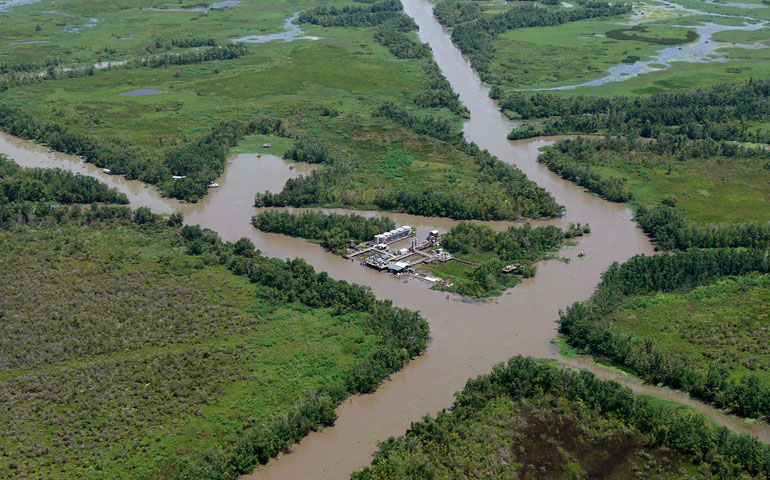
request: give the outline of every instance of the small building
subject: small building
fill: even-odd
[[[388,268],[389,273],[391,273],[396,274],[401,273],[406,269],[408,268],[408,264],[404,262],[394,262],[396,263],[389,264],[387,268]]]

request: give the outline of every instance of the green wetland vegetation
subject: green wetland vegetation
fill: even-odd
[[[284,192],[258,195],[258,206],[338,206],[370,208],[466,219],[510,219],[554,216],[562,210],[547,193],[518,171],[462,140],[459,123],[467,113],[432,59],[430,49],[416,39],[415,26],[395,0],[352,5],[342,1],[316,8],[312,2],[275,3],[262,0],[245,5],[200,12],[160,12],[140,9],[153,6],[150,1],[88,7],[76,1],[57,5],[56,12],[88,13],[101,19],[95,26],[46,44],[10,45],[0,43],[0,57],[7,58],[0,83],[0,128],[13,134],[46,143],[53,149],[84,156],[88,161],[128,177],[154,184],[165,194],[194,202],[201,198],[226,165],[226,155],[241,142],[258,135],[270,143],[273,138],[288,159],[322,164],[320,172],[288,183]],[[299,10],[301,27],[310,38],[254,44],[230,44],[231,39],[283,30],[283,21]],[[10,22],[28,25],[33,42],[38,20],[65,21],[49,11],[45,1],[4,11]],[[98,60],[128,62],[108,69],[62,70],[72,64],[86,65]],[[99,55],[77,54],[86,38],[105,45]],[[161,90],[158,95],[126,97],[120,94],[143,88]],[[132,41],[121,30],[129,24],[135,32]],[[30,64],[32,57],[47,59],[45,64]],[[43,21],[42,33],[55,28]],[[33,72],[50,69],[42,78]],[[186,33],[194,25],[196,36]]]
[[[732,246],[755,246],[770,239],[767,183],[770,179],[770,152],[762,146],[770,141],[766,127],[768,117],[768,80],[752,80],[734,84],[717,84],[710,88],[641,97],[622,97],[608,98],[581,96],[563,98],[548,94],[510,94],[501,99],[502,108],[523,119],[542,119],[541,123],[528,125],[512,132],[511,137],[522,138],[544,134],[588,134],[593,136],[558,142],[544,151],[538,160],[560,175],[611,201],[633,203],[638,209],[640,225],[664,248],[677,248]]]
[[[546,479],[599,478],[709,479],[766,478],[770,471],[770,447],[756,440],[715,427],[697,413],[678,409],[649,397],[635,395],[615,382],[601,381],[588,372],[574,372],[528,358],[514,357],[505,365],[497,365],[490,374],[469,380],[457,398],[452,410],[414,423],[404,436],[382,442],[371,466],[353,474],[354,480],[456,478],[542,478]]]
[[[181,215],[157,216],[145,208],[129,210],[125,196],[92,179],[56,170],[24,169],[0,157],[0,340],[0,423],[0,478],[235,478],[284,451],[314,429],[334,424],[336,406],[353,393],[367,393],[427,347],[428,323],[419,315],[376,299],[367,288],[335,280],[299,259],[283,261],[262,256],[248,239],[225,243],[213,232],[184,224]],[[193,2],[160,4],[145,0],[94,3],[45,0],[0,12],[0,129],[153,185],[166,196],[198,202],[226,167],[229,153],[261,151],[321,166],[314,174],[290,180],[281,192],[254,192],[257,207],[346,207],[475,220],[513,220],[556,216],[565,210],[546,191],[462,136],[461,123],[468,115],[397,0],[312,2],[259,0],[208,10]],[[570,9],[553,0],[535,4],[439,1],[435,12],[510,118],[526,123],[510,139],[557,134],[587,135],[546,148],[539,161],[566,178],[609,200],[632,204],[640,225],[666,253],[611,266],[593,297],[563,311],[558,326],[570,348],[749,419],[770,416],[769,294],[768,151],[770,49],[726,49],[730,62],[675,63],[671,68],[603,86],[545,94],[517,90],[577,84],[604,76],[607,67],[646,59],[660,49],[694,42],[699,22],[741,23],[736,19],[635,6],[656,21],[641,25],[624,25],[634,14],[630,4],[579,0]],[[383,442],[371,467],[354,474],[355,479],[404,478],[767,478],[770,474],[769,447],[719,428],[695,414],[579,372],[519,357],[466,385],[452,410],[414,424],[404,437]],[[448,290],[474,297],[498,295],[535,271],[534,263],[590,229],[586,226],[494,229],[463,221],[444,237],[444,249],[474,265],[453,262],[426,267],[435,275],[454,280]],[[266,213],[252,219],[256,228],[309,239],[336,253],[392,227],[392,220],[346,215]],[[714,41],[763,42],[763,30],[717,33]],[[232,43],[234,39],[285,32],[293,15],[286,42]],[[682,6],[733,15],[746,13],[737,8],[684,0]],[[770,10],[755,9],[752,18],[770,20]],[[502,267],[517,264],[516,274],[503,276]]]
[[[375,299],[366,288],[331,279],[299,259],[284,261],[262,257],[247,238],[224,244],[214,232],[182,224],[181,216],[160,217],[147,210],[100,204],[67,206],[48,202],[64,202],[90,192],[89,201],[109,202],[126,200],[89,178],[60,171],[22,170],[5,159],[1,177],[5,201],[0,204],[0,260],[9,274],[0,281],[0,352],[0,393],[4,434],[0,442],[0,475],[9,478],[233,478],[254,468],[316,428],[335,422],[334,407],[351,393],[373,391],[381,380],[427,346],[427,324],[420,316]],[[14,180],[20,184],[33,180],[56,186],[58,198],[8,199],[8,191]]]

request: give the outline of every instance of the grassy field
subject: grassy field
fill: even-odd
[[[276,303],[259,294],[246,277],[236,276],[207,255],[186,256],[177,229],[130,224],[26,226],[0,232],[0,262],[6,275],[0,276],[0,366],[0,398],[4,407],[0,415],[5,430],[0,442],[0,477],[9,478],[167,478],[219,448],[226,449],[251,426],[279,419],[319,388],[343,391],[350,371],[382,340],[369,328],[370,314],[309,307],[298,303]]]
[[[338,111],[367,113],[383,101],[408,97],[425,85],[426,77],[418,61],[398,61],[371,38],[371,31],[336,28],[312,32],[325,37],[322,41],[273,42],[251,47],[253,54],[234,60],[183,66],[102,71],[90,77],[55,80],[9,90],[2,97],[3,103],[20,106],[39,119],[59,119],[76,131],[116,140],[121,138],[143,149],[152,149],[177,143],[184,137],[202,134],[213,121],[263,113],[280,116],[305,117],[307,108],[320,102],[331,103]],[[119,95],[140,88],[154,88],[166,92],[159,95],[128,97]]]
[[[638,396],[612,382],[600,381],[585,373],[560,372],[557,366],[514,357],[507,366],[499,365],[489,374],[469,381],[464,390],[458,394],[451,413],[441,411],[435,419],[427,416],[420,422],[414,423],[404,436],[382,442],[371,466],[353,474],[354,480],[446,478],[466,479],[485,478],[557,479],[599,478],[608,479],[650,478],[659,479],[687,479],[720,477],[727,463],[731,463],[729,478],[763,476],[768,466],[761,461],[754,465],[737,461],[741,447],[729,453],[714,447],[714,439],[719,435],[734,435],[718,428],[687,407],[645,396]],[[768,457],[767,447],[755,441],[757,458]],[[692,442],[696,438],[701,441],[696,448]],[[627,407],[633,414],[621,413]]]
[[[770,275],[729,277],[685,293],[661,293],[627,298],[603,319],[622,332],[643,340],[651,340],[668,354],[686,359],[691,364],[704,371],[714,365],[722,365],[730,371],[732,377],[738,379],[751,373],[766,381],[770,381],[770,293]]]
[[[770,170],[762,160],[736,157],[727,159],[720,157],[689,159],[683,162],[656,155],[619,152],[603,155],[594,168],[597,173],[611,177],[625,178],[635,201],[642,205],[656,205],[665,200],[676,205],[678,211],[686,218],[701,224],[719,223],[762,222],[770,218],[770,189],[766,188],[770,180]]]

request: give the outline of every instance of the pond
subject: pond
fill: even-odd
[[[120,93],[120,96],[145,96],[161,94],[165,92],[161,90],[150,88],[141,88],[143,89],[138,89],[128,92]]]
[[[295,24],[294,22],[299,16],[300,12],[295,12],[284,24],[285,31],[281,33],[268,34],[262,35],[252,35],[231,40],[234,43],[263,43],[278,40],[289,42],[302,39],[315,39],[313,38],[304,36],[305,32],[300,29],[299,25]]]

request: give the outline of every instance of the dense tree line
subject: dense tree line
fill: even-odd
[[[770,415],[770,385],[752,374],[737,381],[728,377],[726,370],[718,366],[706,371],[697,370],[685,360],[665,353],[650,339],[636,338],[622,333],[601,319],[620,303],[624,296],[685,290],[712,282],[719,277],[745,274],[753,272],[770,273],[770,252],[766,249],[692,249],[670,255],[638,256],[621,265],[615,263],[604,273],[597,291],[588,301],[574,304],[561,314],[560,330],[573,346],[622,366],[652,383],[662,383],[667,386],[685,391],[697,398],[746,417],[762,417]]]
[[[600,380],[589,372],[568,370],[532,359],[520,357],[511,358],[506,365],[497,365],[491,373],[468,381],[463,391],[459,393],[450,413],[442,412],[434,419],[427,417],[420,422],[413,423],[404,437],[383,441],[371,467],[354,474],[354,480],[372,480],[394,478],[390,473],[408,471],[411,478],[430,478],[437,467],[421,456],[422,462],[403,467],[410,457],[406,453],[421,449],[432,451],[452,451],[453,444],[460,442],[462,436],[454,430],[455,426],[470,423],[478,416],[478,412],[501,398],[521,408],[540,399],[559,409],[559,399],[565,399],[590,408],[606,419],[618,419],[630,428],[644,436],[645,444],[651,447],[667,447],[692,458],[695,464],[704,464],[707,475],[726,479],[749,478],[766,478],[770,473],[770,447],[752,437],[736,434],[723,427],[713,427],[701,414],[680,412],[674,407],[657,405],[645,397],[634,395],[630,389],[615,382]],[[514,458],[525,448],[523,444],[521,449],[512,448]],[[545,437],[557,432],[544,432]],[[545,469],[547,465],[533,465]]]
[[[123,64],[110,66],[109,69],[128,69],[148,67],[155,68],[177,65],[197,64],[217,60],[228,60],[240,58],[248,53],[246,45],[240,43],[221,46],[216,46],[199,51],[180,53],[172,53],[131,60]],[[35,70],[41,70],[40,65],[34,65],[30,64],[19,68],[0,69],[0,91],[4,91],[14,87],[67,78],[77,78],[95,75],[98,70],[92,65],[87,65],[79,68],[63,69],[55,68],[59,65],[58,61],[46,61],[45,70],[36,74],[29,73]]]
[[[222,173],[226,164],[226,157],[230,148],[246,135],[256,133],[291,136],[298,135],[281,120],[259,115],[248,120],[234,120],[217,122],[199,139],[166,150],[161,154],[162,162],[127,145],[123,145],[119,148],[107,145],[94,137],[69,131],[66,127],[52,122],[41,123],[17,108],[0,106],[0,129],[16,136],[46,144],[52,149],[61,152],[85,157],[86,161],[103,168],[108,168],[115,174],[125,175],[129,179],[134,179],[158,185],[165,195],[190,201],[198,201],[207,191],[208,185]],[[180,179],[171,179],[172,175],[185,176]]]
[[[521,227],[511,226],[507,231],[497,232],[488,226],[465,222],[461,222],[443,236],[442,245],[451,253],[467,254],[476,252],[493,253],[502,260],[509,263],[516,261],[535,261],[545,253],[558,247],[568,238],[573,238],[589,232],[591,227],[571,224],[565,231],[555,226],[532,227],[529,223]]]
[[[397,0],[379,0],[370,5],[349,5],[339,8],[335,6],[320,6],[302,11],[299,16],[298,21],[302,23],[310,23],[327,27],[339,27],[362,26],[366,27],[377,26],[387,21],[392,20],[401,15],[403,5]]]
[[[404,59],[427,58],[431,58],[431,50],[428,45],[420,42],[416,42],[409,38],[407,33],[417,30],[417,26],[412,19],[405,14],[401,13],[398,17],[383,23],[375,30],[374,37],[377,42],[389,49],[392,54],[398,58]]]
[[[158,50],[169,50],[173,48],[191,48],[207,46],[212,47],[218,46],[215,39],[210,37],[201,37],[193,36],[191,37],[178,37],[168,38],[168,39],[159,37],[144,46],[144,50],[151,53]]]
[[[590,153],[586,152],[590,140],[579,138],[574,141],[564,141],[558,142],[538,156],[538,162],[545,164],[548,168],[564,178],[600,195],[605,199],[615,202],[626,202],[632,200],[632,195],[625,180],[617,177],[602,175],[592,169],[592,164],[588,161]]]
[[[180,65],[197,64],[211,61],[236,59],[240,58],[248,53],[246,45],[242,43],[237,43],[224,46],[217,46],[198,51],[179,53],[171,53],[134,60],[116,68],[131,68],[148,67],[155,68],[164,67],[172,65]]]
[[[259,230],[314,240],[320,240],[323,247],[333,252],[340,254],[345,252],[351,239],[357,243],[372,240],[375,235],[395,229],[395,224],[389,217],[369,218],[354,214],[345,215],[333,213],[329,214],[307,211],[301,214],[273,211],[264,211],[252,218],[252,224]]]
[[[456,124],[445,118],[441,118],[429,115],[421,115],[410,112],[409,110],[392,102],[383,102],[372,114],[377,117],[384,117],[417,133],[439,139],[456,145],[463,143],[463,137]]]
[[[486,258],[471,268],[467,275],[467,281],[456,282],[452,290],[462,295],[477,297],[484,297],[511,286],[509,275],[502,272],[503,268],[513,263],[518,264],[519,268],[512,273],[528,278],[534,276],[536,272],[535,262],[542,259],[562,245],[566,239],[582,235],[591,231],[589,225],[571,225],[564,231],[555,226],[533,227],[529,224],[519,227],[511,226],[507,231],[496,232],[489,226],[465,222],[461,222],[443,236],[442,245],[446,250],[460,258],[469,254],[476,258]]]
[[[459,101],[459,96],[453,89],[448,81],[444,76],[433,58],[430,54],[423,62],[425,70],[429,77],[429,87],[416,94],[413,100],[416,105],[426,108],[438,108],[443,107],[465,118],[469,118],[469,110]]]
[[[296,137],[293,144],[285,154],[283,158],[314,164],[329,162],[330,158],[329,148],[324,140],[317,135],[311,132],[301,132]]]
[[[29,62],[23,63],[0,62],[0,75],[16,72],[29,72],[38,71],[46,68],[59,66],[60,62],[59,57],[47,57],[43,63],[33,63]]]
[[[586,96],[563,97],[540,92],[532,94],[516,92],[504,96],[498,88],[492,92],[499,100],[502,109],[511,115],[523,119],[547,119],[540,125],[514,130],[510,138],[515,139],[541,135],[568,133],[605,133],[625,136],[629,135],[660,139],[666,133],[683,137],[690,140],[737,140],[766,143],[770,140],[770,134],[752,129],[751,122],[763,122],[770,118],[770,80],[751,80],[732,84],[717,84],[710,88],[656,94],[645,97],[628,97],[620,96],[609,98]]]
[[[125,195],[114,188],[110,188],[106,185],[93,178],[59,169],[27,168],[22,168],[0,153],[0,204],[12,202],[43,202],[47,201],[67,204],[74,203],[84,204],[97,202],[121,204],[128,204],[128,199]]]
[[[616,160],[623,165],[637,164],[647,166],[657,163],[670,166],[698,158],[720,157],[725,159],[744,158],[763,160],[770,160],[770,152],[760,148],[749,148],[724,141],[716,141],[711,139],[691,140],[681,136],[663,134],[654,142],[644,142],[637,137],[580,138],[558,142],[547,149],[538,157],[538,161],[563,177],[584,187],[610,201],[621,202],[633,201],[633,196],[624,178],[598,173],[594,167],[612,164]],[[761,248],[770,244],[770,223],[749,223],[730,225],[715,225],[701,226],[685,219],[671,205],[652,206],[638,205],[637,220],[644,231],[654,238],[660,247],[668,249],[739,247]]]
[[[448,28],[452,28],[460,24],[478,19],[482,15],[482,10],[479,4],[475,2],[465,2],[453,0],[447,0],[436,3],[434,7],[434,14],[441,24]]]
[[[453,42],[470,60],[473,67],[484,81],[491,81],[490,65],[494,52],[494,44],[496,36],[508,30],[520,28],[544,26],[554,26],[586,19],[618,15],[630,12],[632,7],[627,4],[617,4],[594,1],[582,2],[580,6],[572,9],[552,9],[539,7],[532,4],[516,5],[502,13],[489,16],[481,15],[481,8],[472,3],[463,5],[455,0],[444,0],[437,4],[435,9],[437,17],[447,27],[453,27],[451,37]]]
[[[655,240],[657,245],[665,249],[715,248],[732,247],[763,248],[770,246],[770,223],[761,223],[751,222],[736,224],[713,224],[705,226],[698,225],[681,217],[673,207],[661,205],[650,207],[639,206],[637,214],[637,220],[642,229]]]

